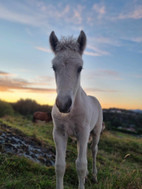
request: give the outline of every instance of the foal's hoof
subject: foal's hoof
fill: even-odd
[[[93,175],[93,179],[92,179],[94,183],[98,184],[96,183],[98,183],[97,175]]]
[[[88,176],[86,176],[85,179],[85,183],[89,182],[88,181]]]
[[[89,181],[88,180],[89,171],[87,170],[85,178],[85,182]]]

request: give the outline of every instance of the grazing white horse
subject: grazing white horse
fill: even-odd
[[[92,136],[92,144],[93,166],[93,173],[94,179],[97,183],[97,178],[96,157],[98,149],[98,144],[100,136],[102,129],[102,109],[97,99],[91,96],[87,96],[86,94],[80,85],[80,76],[83,65],[82,55],[86,45],[86,35],[82,30],[77,40],[73,39],[72,37],[68,38],[63,38],[59,41],[54,32],[51,33],[49,38],[51,47],[55,55],[52,63],[55,74],[57,89],[57,95],[56,102],[52,110],[53,124],[54,122],[53,136],[56,147],[56,160],[55,164],[56,176],[56,189],[63,189],[63,179],[65,171],[66,161],[65,163],[66,149],[68,136],[74,136],[77,138],[77,142],[78,156],[76,162],[76,166],[78,175],[79,183],[79,189],[84,189],[85,179],[88,172],[87,167],[87,147],[89,139],[90,133]]]

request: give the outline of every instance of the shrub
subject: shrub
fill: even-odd
[[[14,111],[11,105],[8,103],[4,101],[0,100],[0,117],[7,115],[13,115],[14,113]]]
[[[38,111],[42,111],[50,113],[51,111],[51,107],[47,105],[39,105],[35,100],[27,99],[23,100],[25,99],[22,99],[17,102],[12,104],[13,107],[15,111],[25,116],[29,115],[27,116],[29,116],[33,114],[34,112]]]

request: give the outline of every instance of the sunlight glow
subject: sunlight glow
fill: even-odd
[[[142,103],[139,103],[139,106],[137,105],[139,101],[138,99],[131,99],[128,95],[124,100],[120,95],[113,93],[115,94],[96,92],[96,93],[88,91],[86,91],[88,95],[90,95],[94,96],[99,100],[102,107],[102,108],[106,108],[115,107],[125,109],[141,109],[142,105]],[[16,90],[12,92],[0,92],[0,99],[9,102],[15,102],[21,99],[31,99],[36,101],[37,103],[42,104],[47,104],[53,106],[53,103],[54,105],[57,94],[55,93],[32,93],[25,91]]]

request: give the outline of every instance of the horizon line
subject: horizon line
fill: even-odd
[[[21,100],[27,100],[35,101],[36,103],[42,106],[42,105],[46,105],[52,107],[54,106],[54,104],[50,105],[51,104],[41,103],[34,99],[29,98],[25,98],[25,99],[24,98],[20,98],[20,99],[15,101],[11,101],[5,100],[0,98],[0,102],[1,101],[8,103],[16,103]],[[142,112],[142,109],[136,108],[122,108],[111,106],[107,108],[103,108],[102,106],[103,111],[105,109],[113,109],[126,110],[133,110],[131,111],[136,110],[141,110]]]

